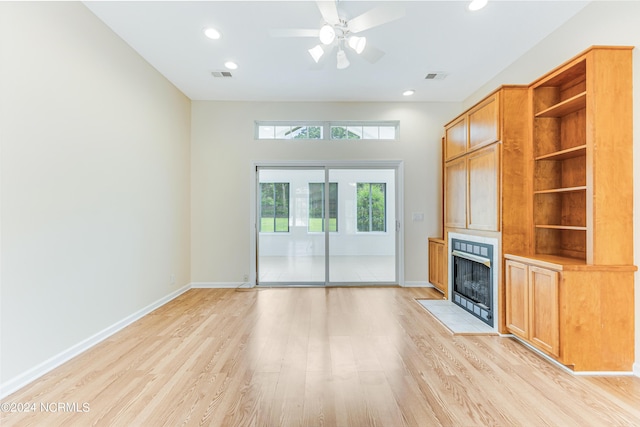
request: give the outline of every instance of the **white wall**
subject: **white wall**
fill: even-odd
[[[245,274],[254,277],[254,272],[250,272],[251,258],[251,206],[253,202],[250,193],[253,162],[266,161],[322,160],[333,161],[358,160],[404,160],[404,224],[405,281],[427,283],[427,237],[441,235],[441,139],[444,124],[461,111],[461,105],[456,103],[314,103],[222,102],[195,101],[192,105],[192,278],[193,282],[218,283],[241,282]],[[254,141],[254,120],[400,120],[400,141]],[[412,222],[413,212],[425,213],[423,222]]]
[[[633,66],[634,127],[634,244],[635,250],[634,257],[636,266],[640,265],[640,225],[637,220],[640,216],[640,2],[632,1],[594,1],[587,6],[572,19],[524,55],[465,101],[467,107],[472,105],[480,99],[490,90],[501,84],[528,84],[549,71],[592,45],[618,45],[635,46]],[[640,274],[636,273],[635,282],[635,341],[636,354],[634,372],[640,376]]]
[[[190,283],[189,269],[190,101],[159,74],[79,2],[0,2],[0,71],[1,211],[1,381],[4,386],[19,384],[24,375],[77,344]]]

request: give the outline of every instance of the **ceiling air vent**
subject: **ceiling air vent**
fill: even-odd
[[[425,79],[430,80],[440,80],[444,79],[447,75],[446,73],[440,72],[436,72],[432,73],[428,73],[425,77]]]
[[[218,78],[228,78],[232,77],[232,73],[228,71],[214,71],[211,73],[213,77]]]

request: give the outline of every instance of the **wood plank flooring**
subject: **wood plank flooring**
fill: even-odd
[[[429,288],[282,288],[241,291],[225,289],[193,289],[1,402],[35,403],[35,413],[1,413],[0,426],[9,426],[327,426],[640,426],[640,377],[579,377],[570,375],[510,338],[491,336],[453,336],[416,302],[415,298],[437,298],[439,294]],[[40,406],[59,402],[72,405],[64,410],[45,412]]]

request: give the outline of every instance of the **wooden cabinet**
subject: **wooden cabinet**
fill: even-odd
[[[528,269],[527,265],[519,262],[507,260],[505,261],[506,303],[506,326],[509,332],[523,339],[529,339],[529,298],[528,275]]]
[[[494,93],[476,105],[468,113],[468,121],[469,137],[468,150],[473,150],[500,140],[499,113],[498,102],[499,104],[499,97],[497,93]]]
[[[444,160],[450,160],[464,154],[500,140],[500,125],[499,121],[500,117],[499,106],[500,92],[494,92],[480,102],[445,126],[445,145]]]
[[[445,243],[443,239],[429,238],[428,242],[429,264],[428,262],[429,276],[429,282],[434,285],[434,287],[445,294],[446,294],[446,286],[444,282],[445,275],[444,270],[446,265],[445,250]]]
[[[508,330],[551,356],[559,357],[559,302],[558,297],[559,275],[557,271],[530,265],[515,261],[507,260],[505,264],[506,290],[506,321]]]
[[[444,164],[444,223],[445,227],[466,228],[467,180],[467,174],[466,157],[461,157]]]
[[[525,257],[506,253],[505,260],[506,324],[508,331],[575,371],[630,371],[634,360],[634,346],[633,321],[634,306],[632,297],[635,266],[589,266],[578,260],[570,262],[564,257],[547,256]]]
[[[632,123],[631,48],[598,46],[589,49],[532,83],[529,88],[531,107],[531,177],[520,182],[523,188],[530,188],[531,214],[527,217],[533,234],[533,244],[529,252],[505,252],[506,327],[510,332],[576,371],[631,371],[634,357],[634,289],[632,187],[633,183],[631,127]]]
[[[559,356],[559,306],[560,302],[558,298],[559,280],[559,272],[535,266],[530,266],[528,270],[529,302],[529,316],[530,334],[529,338],[533,345],[541,349],[552,356]]]
[[[467,152],[467,125],[466,116],[462,116],[445,126],[445,134],[444,157],[447,161]]]
[[[468,208],[467,229],[481,230],[498,231],[500,227],[499,222],[499,175],[500,171],[499,150],[499,145],[495,144],[483,148],[468,155],[467,161],[468,177]]]
[[[553,255],[584,260],[588,264],[629,264],[633,263],[632,220],[632,126],[631,52],[629,48],[596,47],[585,52],[532,84],[531,93],[533,116],[532,132],[534,168],[533,179],[533,222],[535,238],[535,253]]]
[[[513,186],[512,180],[522,176],[526,168],[525,162],[526,120],[527,86],[503,86],[462,114],[445,126],[444,157],[444,227],[448,228],[500,232],[503,224],[501,212],[502,202],[518,216],[522,217],[528,212],[527,193],[523,191],[523,185]],[[528,234],[521,219],[508,223],[506,227],[518,236],[512,242],[528,242]]]

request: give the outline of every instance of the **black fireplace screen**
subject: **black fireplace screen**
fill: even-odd
[[[452,239],[453,281],[453,302],[491,326],[493,326],[493,289],[491,265],[493,247],[487,244]]]

